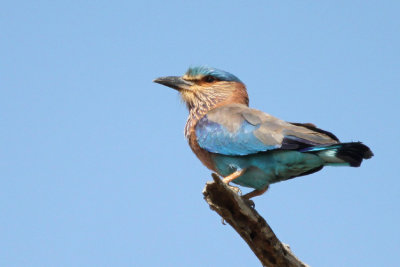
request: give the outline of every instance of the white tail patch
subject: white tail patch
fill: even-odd
[[[330,150],[324,150],[318,153],[318,156],[323,159],[326,163],[346,163],[345,161],[341,159],[336,157],[337,149],[332,149]]]

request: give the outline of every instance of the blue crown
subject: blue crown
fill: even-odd
[[[222,81],[231,81],[238,82],[242,83],[241,80],[232,74],[228,72],[214,68],[205,66],[198,66],[194,67],[190,67],[186,73],[186,75],[195,77],[198,76],[207,76],[209,75],[214,77]]]

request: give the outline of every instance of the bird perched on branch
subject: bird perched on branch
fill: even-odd
[[[176,89],[180,94],[189,111],[189,115],[185,129],[185,135],[192,150],[205,166],[222,176],[225,183],[232,182],[255,190],[245,195],[247,199],[264,193],[270,184],[319,171],[325,166],[344,166],[359,167],[363,159],[369,159],[374,155],[369,148],[360,142],[351,142],[341,143],[335,135],[327,131],[322,130],[309,123],[292,123],[284,121],[263,112],[248,107],[249,100],[245,85],[235,76],[225,71],[203,66],[190,68],[182,77],[171,76],[156,78],[154,82]]]

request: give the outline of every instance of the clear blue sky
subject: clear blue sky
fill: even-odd
[[[377,155],[359,168],[327,168],[316,174],[273,185],[266,194],[255,199],[257,210],[265,217],[280,239],[289,245],[302,260],[313,266],[397,266],[400,247],[400,179],[399,174],[400,26],[398,1],[307,1],[300,1],[40,1],[3,1],[0,14],[0,266],[259,266],[258,261],[240,237],[228,226],[223,226],[220,219],[204,202],[201,192],[211,173],[192,154],[183,135],[187,111],[174,90],[151,82],[159,76],[183,74],[190,65],[205,64],[232,72],[248,85],[251,106],[289,121],[310,122],[333,132],[343,141],[364,141]]]

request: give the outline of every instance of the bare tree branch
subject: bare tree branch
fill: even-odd
[[[235,192],[222,182],[218,175],[212,174],[214,182],[207,182],[203,192],[204,197],[211,209],[215,211],[227,222],[233,227],[246,242],[261,262],[263,266],[274,267],[305,267],[309,266],[300,261],[291,251],[288,245],[281,243],[264,219],[259,215],[257,211],[253,208]]]

